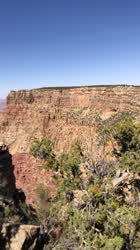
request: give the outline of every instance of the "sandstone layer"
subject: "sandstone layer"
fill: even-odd
[[[68,149],[71,144],[77,140],[82,142],[89,150],[95,146],[96,132],[98,122],[103,121],[115,114],[119,112],[135,112],[139,119],[140,111],[140,87],[122,86],[108,86],[106,87],[94,87],[60,88],[52,88],[17,91],[11,91],[7,98],[7,105],[3,112],[0,113],[0,137],[5,143],[9,145],[12,153],[25,153],[29,152],[30,144],[34,137],[40,137],[47,136],[54,142],[56,150],[61,151],[64,149]]]

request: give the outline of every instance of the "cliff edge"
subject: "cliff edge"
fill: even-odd
[[[3,112],[0,113],[0,134],[1,140],[8,144],[12,153],[25,153],[29,152],[30,143],[34,137],[42,137],[46,136],[52,140],[55,144],[56,151],[63,151],[63,149],[68,149],[73,142],[80,141],[87,150],[95,147],[96,141],[97,130],[99,123],[103,122],[118,113],[123,112],[135,113],[135,115],[139,120],[140,110],[140,88],[131,86],[99,86],[97,87],[88,87],[66,88],[51,88],[17,91],[11,91],[7,98],[7,104]]]

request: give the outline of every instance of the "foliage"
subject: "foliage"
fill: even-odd
[[[124,242],[123,238],[116,236],[114,238],[110,239],[105,239],[105,246],[100,249],[104,250],[121,250],[123,248]]]
[[[53,155],[53,150],[52,143],[49,139],[45,138],[41,139],[35,139],[32,144],[31,147],[31,152],[34,157],[46,160],[51,156],[49,155]]]
[[[139,130],[137,126],[135,124],[133,120],[130,116],[126,115],[122,120],[115,125],[114,133],[114,137],[117,141],[120,147],[120,152],[123,153],[127,152],[128,151],[139,151],[140,149],[140,141]]]
[[[140,174],[140,154],[139,156],[140,147],[139,128],[130,116],[124,116],[113,127],[111,131],[111,136],[117,143],[117,149],[118,153],[115,161],[111,164],[106,160],[95,163],[91,167],[91,178],[86,187],[83,185],[83,181],[80,169],[80,163],[87,160],[84,155],[79,144],[73,145],[69,152],[61,154],[58,158],[54,154],[54,161],[57,167],[55,167],[55,179],[57,187],[57,192],[55,197],[51,197],[41,186],[38,190],[41,202],[44,206],[44,217],[46,221],[45,226],[47,228],[48,236],[47,250],[55,249],[56,250],[64,249],[81,250],[85,249],[88,250],[122,250],[127,249],[132,250],[136,250],[140,239],[140,212],[137,205],[137,202],[139,198],[139,192],[140,188],[138,175]],[[125,181],[117,186],[112,185],[112,179],[121,177],[115,177],[118,169],[121,175],[126,169],[128,172],[130,177],[132,177],[130,181]],[[76,206],[75,190],[83,193],[81,206]],[[129,188],[129,193],[133,199],[133,203],[129,200],[126,199],[128,186]],[[53,165],[51,161],[49,168]],[[69,195],[70,199],[67,199],[67,195]],[[108,129],[106,134],[109,135]],[[50,153],[52,155],[53,148]]]
[[[63,175],[70,176],[72,175],[74,177],[78,176],[80,172],[79,171],[79,165],[81,161],[82,156],[82,152],[81,148],[79,144],[74,144],[76,145],[72,145],[71,149],[69,153],[69,154],[62,153],[58,159],[58,162],[61,174]]]
[[[120,168],[125,169],[126,169],[133,172],[133,173],[137,173],[140,174],[140,154],[138,152],[130,151],[131,152],[127,151],[129,152],[124,153],[120,159],[120,165],[119,163]]]
[[[57,161],[59,167],[58,167],[60,174],[58,182],[59,183],[58,188],[58,193],[60,196],[60,193],[65,192],[71,191],[81,187],[82,182],[81,184],[80,173],[80,169],[79,167],[83,157],[81,148],[79,144],[74,144],[76,145],[72,145],[72,146],[69,153],[63,153],[59,156]]]
[[[126,116],[118,123],[117,123],[114,129],[114,137],[117,141],[119,146],[120,146],[120,152],[119,167],[122,169],[131,171],[134,173],[140,173],[140,131],[139,127],[130,116]]]

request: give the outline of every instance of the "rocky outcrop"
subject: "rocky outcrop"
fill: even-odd
[[[112,183],[114,187],[120,184],[125,180],[128,179],[129,175],[129,173],[128,172],[124,172],[120,177],[117,177],[112,180]]]
[[[2,227],[0,243],[0,249],[11,250],[39,250],[43,249],[43,246],[39,240],[40,232],[40,228],[39,226],[31,225],[24,225],[12,224],[14,225],[8,224],[4,224]]]

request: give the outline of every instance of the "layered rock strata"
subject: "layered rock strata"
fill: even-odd
[[[56,151],[62,151],[68,149],[73,142],[77,141],[81,141],[84,147],[90,150],[95,147],[97,131],[98,125],[117,113],[124,112],[133,112],[139,120],[140,114],[140,87],[122,86],[107,86],[105,87],[87,87],[67,88],[41,89],[17,91],[11,91],[7,99],[7,103],[6,107],[2,113],[0,113],[0,136],[3,141],[9,145],[12,153],[25,153],[29,152],[30,144],[34,137],[39,137],[48,136],[55,144]]]

